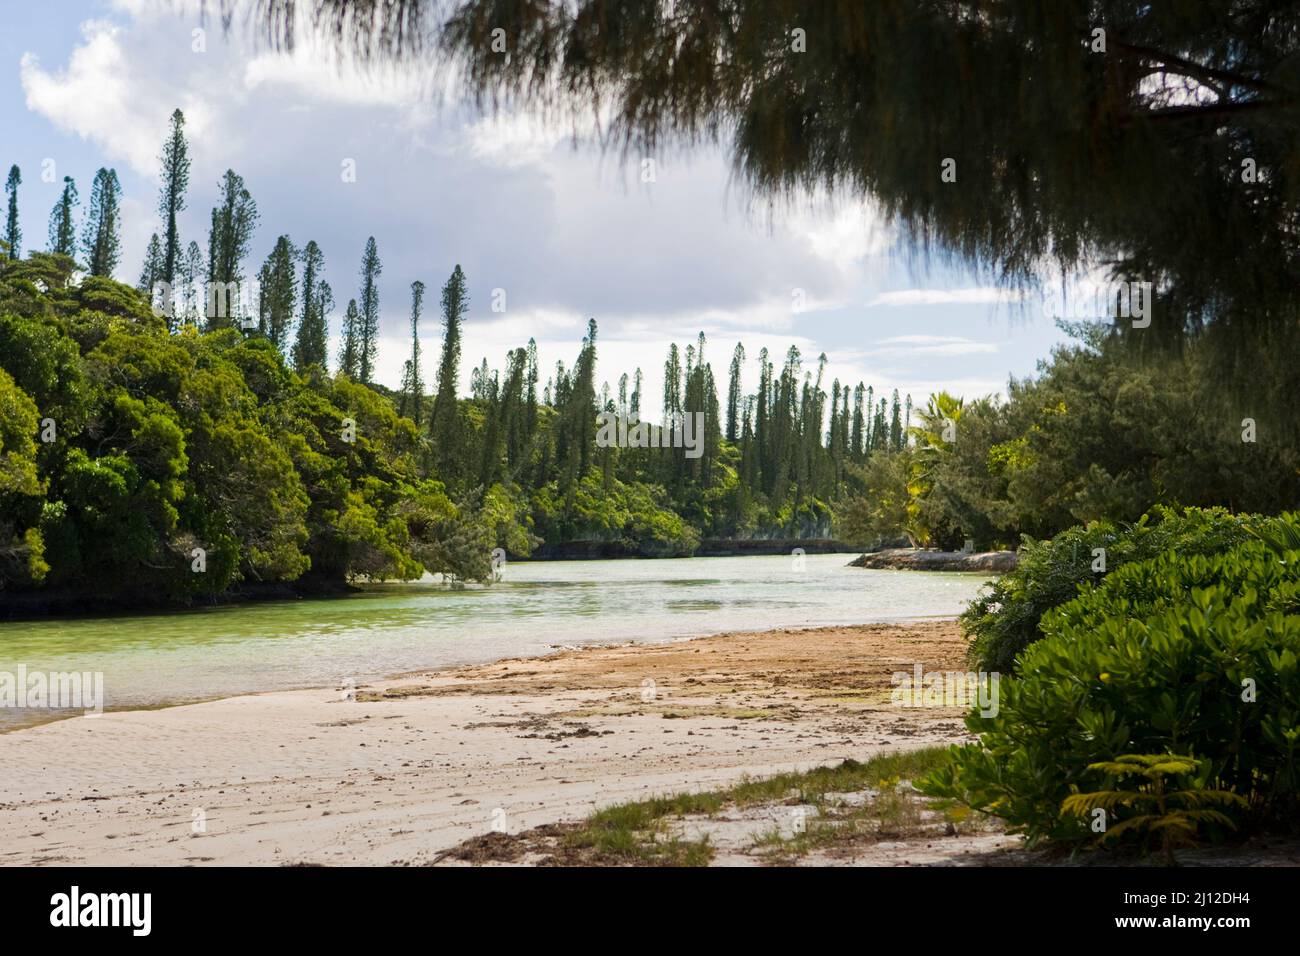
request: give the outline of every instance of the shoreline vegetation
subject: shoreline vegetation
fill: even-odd
[[[214,316],[162,307],[152,286],[133,289],[83,269],[66,253],[30,253],[26,259],[0,259],[0,607],[182,607],[238,598],[241,593],[322,594],[357,581],[416,580],[427,572],[460,581],[491,581],[495,559],[713,556],[858,550],[859,540],[833,534],[837,506],[861,487],[852,469],[874,454],[899,455],[910,440],[911,402],[881,398],[868,417],[869,388],[822,388],[823,355],[815,380],[792,349],[779,373],[764,351],[760,397],[740,395],[743,346],[733,355],[731,392],[724,417],[702,337],[682,350],[673,345],[665,369],[664,416],[702,421],[698,457],[681,448],[600,447],[595,440],[596,408],[619,409],[636,418],[643,403],[641,374],[620,377],[618,392],[595,388],[596,325],[593,319],[572,370],[560,364],[543,385],[535,348],[511,351],[505,376],[484,364],[473,371],[470,398],[456,395],[460,327],[468,308],[466,277],[457,268],[442,291],[444,335],[438,389],[430,396],[414,378],[395,393],[346,361],[336,370],[286,348],[280,332],[238,310]],[[323,304],[304,291],[304,319],[319,323]]]

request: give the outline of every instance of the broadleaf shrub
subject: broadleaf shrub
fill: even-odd
[[[1246,829],[1296,821],[1300,788],[1300,551],[1277,550],[1264,540],[1252,538],[1221,554],[1188,556],[1176,551],[1118,569],[1099,585],[1043,617],[1043,638],[1024,651],[1017,676],[1000,681],[997,714],[986,719],[973,710],[966,726],[980,737],[978,743],[952,748],[949,763],[922,782],[923,790],[995,814],[1032,839],[1083,840],[1092,836],[1084,821],[1061,810],[1070,795],[1104,789],[1105,782],[1092,766],[1130,753],[1184,755],[1205,768],[1203,787],[1237,793],[1247,800]],[[1298,515],[1255,521],[1300,527]]]
[[[1172,550],[1184,555],[1217,554],[1248,538],[1251,517],[1232,514],[1221,508],[1204,509],[1190,508],[1182,512],[1160,507],[1131,525],[1117,526],[1103,521],[1071,528],[1046,541],[1025,538],[1020,550],[1018,567],[990,584],[987,590],[968,606],[960,620],[964,632],[971,640],[970,657],[980,670],[1008,674],[1016,670],[1016,657],[1042,636],[1039,625],[1045,613],[1065,603],[1125,565],[1145,561]],[[1093,571],[1096,548],[1104,548],[1105,571]]]

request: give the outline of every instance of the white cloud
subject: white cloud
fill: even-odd
[[[965,337],[929,335],[899,335],[880,340],[879,345],[884,347],[874,349],[875,354],[886,355],[906,355],[955,356],[977,354],[990,354],[998,352],[998,346],[988,342],[978,342]]]
[[[110,161],[125,161],[136,173],[155,175],[158,155],[172,109],[179,107],[187,114],[187,136],[192,144],[202,144],[211,130],[214,117],[204,91],[221,87],[201,69],[202,61],[189,50],[188,27],[168,20],[155,26],[166,40],[147,62],[130,46],[128,29],[107,20],[89,20],[81,23],[82,42],[73,49],[66,67],[53,72],[44,68],[35,54],[27,52],[20,58],[20,78],[28,109],[43,116],[60,129],[100,146]],[[192,74],[179,69],[179,64],[200,65]]]
[[[909,306],[967,304],[999,305],[1020,301],[1024,297],[1020,292],[994,287],[972,287],[957,289],[911,289],[880,293],[867,302],[867,306]]]
[[[478,158],[505,166],[539,164],[550,157],[555,148],[569,138],[562,130],[522,114],[484,116],[467,124],[463,134],[471,154]]]
[[[244,66],[242,78],[244,88],[251,93],[282,98],[292,94],[309,101],[368,106],[397,106],[423,111],[432,95],[428,79],[410,72],[382,68],[362,69],[337,59],[330,50],[318,43],[300,42],[291,53],[266,52],[253,56]]]
[[[130,82],[131,66],[122,48],[120,27],[106,21],[88,21],[82,25],[84,42],[75,48],[66,68],[57,72],[46,71],[33,53],[24,53],[20,61],[20,77],[28,108],[43,115],[59,128],[98,143],[112,157],[124,159],[136,170],[152,167],[167,115],[150,109]]]
[[[896,240],[893,230],[887,227],[881,215],[869,203],[859,200],[842,200],[835,203],[823,195],[788,218],[788,229],[804,238],[813,254],[832,263],[843,272],[860,272],[867,259],[883,256],[892,248]]]
[[[878,340],[883,344],[916,345],[926,345],[955,342],[966,342],[971,340],[956,336],[947,336],[915,334],[893,336]]]

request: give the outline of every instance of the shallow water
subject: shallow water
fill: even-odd
[[[791,556],[517,563],[506,566],[499,583],[455,590],[438,581],[377,585],[349,597],[260,603],[171,613],[0,624],[0,676],[24,664],[28,672],[102,672],[106,709],[149,707],[261,691],[357,683],[424,668],[548,653],[558,647],[627,641],[654,642],[730,631],[862,623],[954,616],[989,577],[981,574],[867,570],[847,567],[851,554],[804,556],[802,570]],[[0,709],[0,730],[41,722],[60,714],[31,707]]]

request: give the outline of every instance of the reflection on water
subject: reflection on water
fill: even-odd
[[[866,570],[847,567],[847,555],[807,555],[801,572],[789,556],[693,559],[515,563],[507,566],[501,583],[454,590],[436,581],[377,585],[349,597],[229,606],[175,613],[39,622],[0,623],[0,670],[103,672],[108,708],[120,709],[213,698],[248,692],[364,681],[416,669],[546,653],[558,646],[625,641],[657,641],[736,630],[859,623],[955,615],[983,584],[983,575]],[[48,719],[49,713],[0,710],[0,729]]]

